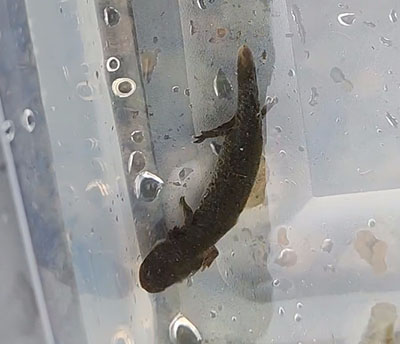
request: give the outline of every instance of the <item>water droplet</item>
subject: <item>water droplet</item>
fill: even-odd
[[[305,150],[304,146],[299,146],[298,149],[300,152],[304,152]]]
[[[283,307],[279,307],[278,309],[278,313],[281,317],[282,316],[285,314],[285,309]]]
[[[298,309],[304,308],[303,307],[304,305],[300,302],[298,302],[296,306],[297,308]]]
[[[210,145],[211,151],[217,156],[218,156],[222,148],[222,145],[216,142],[211,142]]]
[[[159,177],[147,171],[144,171],[139,173],[135,180],[135,194],[137,198],[146,202],[151,202],[156,199],[164,184],[163,180]]]
[[[169,336],[171,343],[175,344],[188,343],[201,343],[203,339],[199,331],[193,323],[186,318],[186,317],[179,313],[171,322],[169,326]]]
[[[273,280],[272,284],[274,287],[278,287],[280,284],[280,280],[278,279],[274,279],[276,280]]]
[[[302,19],[301,13],[299,8],[297,5],[293,5],[291,12],[292,17],[295,22],[297,26],[297,30],[302,43],[304,44],[305,42],[306,36],[306,32],[303,24]]]
[[[190,20],[189,28],[190,34],[191,35],[192,35],[196,32],[194,27],[194,23],[193,20]]]
[[[120,60],[118,58],[111,56],[113,57],[109,57],[106,62],[106,68],[108,72],[113,72],[117,71],[120,67]]]
[[[375,227],[376,223],[376,220],[372,218],[368,220],[368,227],[372,228]]]
[[[182,181],[186,179],[194,170],[192,168],[188,168],[186,167],[182,169],[179,173],[179,179]]]
[[[136,143],[139,143],[143,142],[144,138],[144,135],[142,131],[138,130],[131,132],[131,140]]]
[[[385,46],[387,47],[391,47],[392,45],[392,41],[390,39],[383,36],[380,37],[380,42]]]
[[[344,26],[350,26],[355,22],[356,16],[355,18],[355,13],[351,13],[350,12],[346,13],[342,13],[338,15],[337,19],[340,24]]]
[[[231,319],[234,323],[235,322],[237,321],[237,317],[236,316],[232,316]]]
[[[136,88],[136,84],[132,79],[128,78],[118,78],[112,82],[112,90],[115,95],[121,98],[125,98],[130,96],[135,92]]]
[[[125,330],[118,330],[118,331],[113,337],[111,343],[114,344],[133,344],[133,343],[127,331]]]
[[[364,21],[363,23],[367,26],[373,28],[377,27],[376,26],[376,24],[372,22]]]
[[[330,76],[335,83],[340,83],[346,80],[343,72],[340,68],[336,67],[333,67],[330,72]]]
[[[309,99],[309,101],[308,103],[312,106],[314,106],[318,104],[318,103],[317,99],[319,95],[318,91],[316,87],[311,87],[311,95]]]
[[[173,86],[172,88],[172,92],[177,93],[179,92],[180,88],[179,86]]]
[[[104,20],[106,24],[106,25],[111,27],[116,25],[119,23],[120,19],[120,15],[118,10],[111,6],[108,6],[104,8],[104,13],[103,11],[104,16]]]
[[[292,69],[290,69],[288,73],[289,77],[294,77],[295,75],[295,71]]]
[[[388,112],[386,112],[386,118],[388,122],[392,127],[397,128],[398,128],[398,120],[393,115]]]
[[[189,96],[190,96],[190,89],[188,88],[187,87],[184,91],[184,95]]]
[[[297,255],[295,251],[293,249],[289,248],[286,248],[282,250],[279,255],[276,259],[275,261],[278,265],[286,267],[294,266],[297,262]]]
[[[283,127],[277,126],[276,125],[275,129],[277,133],[281,133],[283,129],[281,128]]]
[[[211,310],[210,313],[210,317],[212,318],[216,318],[217,314],[218,313],[214,310]]]
[[[334,272],[336,271],[335,267],[331,264],[328,264],[323,267],[323,268],[325,272]]]
[[[94,92],[93,88],[89,83],[88,81],[81,81],[83,82],[79,82],[76,86],[76,90],[80,98],[86,101],[92,101]]]
[[[215,95],[219,98],[231,99],[232,97],[233,88],[225,73],[220,69],[219,69],[213,83]]]
[[[204,10],[205,9],[206,9],[205,1],[203,0],[197,0],[197,4],[199,8]]]
[[[328,239],[323,240],[323,241],[321,245],[321,249],[322,251],[330,253],[332,249],[334,244],[333,243],[332,239],[326,238]]]
[[[15,137],[15,126],[12,120],[6,120],[2,123],[1,128],[1,129],[5,136],[8,141],[9,142],[13,141],[13,140]]]
[[[146,163],[144,154],[142,152],[138,151],[135,151],[130,154],[128,162],[128,173],[131,173],[132,171],[137,172],[141,171],[145,166]]]
[[[389,18],[392,23],[393,23],[397,22],[398,18],[397,13],[394,9],[392,9],[389,14]]]
[[[298,313],[297,312],[294,316],[294,320],[297,322],[300,322],[302,320],[302,316]]]
[[[35,129],[36,124],[35,119],[35,115],[32,110],[27,108],[23,111],[22,122],[23,127],[30,133]]]
[[[279,155],[283,158],[284,156],[285,158],[287,154],[285,150],[280,150]]]

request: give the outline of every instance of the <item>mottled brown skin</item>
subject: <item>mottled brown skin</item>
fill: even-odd
[[[263,144],[262,129],[262,116],[259,108],[257,80],[253,57],[250,49],[244,45],[239,49],[237,67],[238,93],[237,112],[230,121],[212,130],[203,132],[197,137],[195,142],[202,142],[204,139],[224,135],[225,139],[221,149],[211,181],[203,195],[198,209],[193,213],[182,197],[181,202],[185,216],[185,224],[181,227],[176,227],[168,232],[167,238],[157,243],[144,260],[140,268],[140,282],[142,287],[150,293],[160,292],[175,283],[181,281],[201,268],[209,266],[219,253],[213,245],[233,227],[246,204],[256,177],[260,162]]]

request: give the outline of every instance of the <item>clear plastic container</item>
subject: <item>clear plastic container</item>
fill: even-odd
[[[7,0],[0,3],[0,121],[2,130],[0,156],[0,277],[1,340],[10,343],[110,343],[115,344],[260,343],[400,343],[398,332],[399,237],[397,229],[400,219],[396,206],[400,181],[398,106],[396,100],[399,92],[398,45],[400,29],[396,5],[393,1],[332,3],[253,0],[245,1],[195,0],[162,1],[136,0],[65,0],[54,2]],[[201,144],[193,144],[193,135],[225,122],[236,112],[236,64],[238,48],[246,42],[255,58],[261,104],[270,96],[279,100],[266,117],[264,154],[267,166],[237,224],[218,243],[219,256],[211,267],[158,294],[150,294],[141,288],[137,274],[142,260],[158,240],[166,236],[165,230],[183,222],[179,199],[182,195],[196,208],[217,160],[215,149],[224,139],[208,140]]]

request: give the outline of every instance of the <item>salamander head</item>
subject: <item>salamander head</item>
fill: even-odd
[[[140,266],[139,276],[141,287],[150,293],[156,293],[161,292],[173,284],[181,281],[200,268],[202,263],[202,259],[195,256],[191,257],[179,250],[177,244],[169,240],[164,240],[157,244],[150,252]]]

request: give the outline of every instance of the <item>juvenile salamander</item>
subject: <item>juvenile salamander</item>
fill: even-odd
[[[141,264],[139,273],[141,286],[150,293],[160,292],[173,284],[182,280],[203,267],[210,266],[219,253],[213,245],[234,226],[248,199],[259,167],[263,144],[262,129],[262,117],[265,113],[261,114],[259,109],[258,90],[255,66],[251,50],[245,44],[238,50],[237,71],[238,93],[237,110],[232,119],[226,123],[214,129],[207,131],[202,131],[199,136],[195,136],[196,142],[201,142],[207,138],[221,136],[225,137],[211,180],[203,195],[198,208],[194,213],[182,197],[180,201],[183,208],[185,221],[183,227],[175,227],[169,231],[166,238],[156,244]]]

